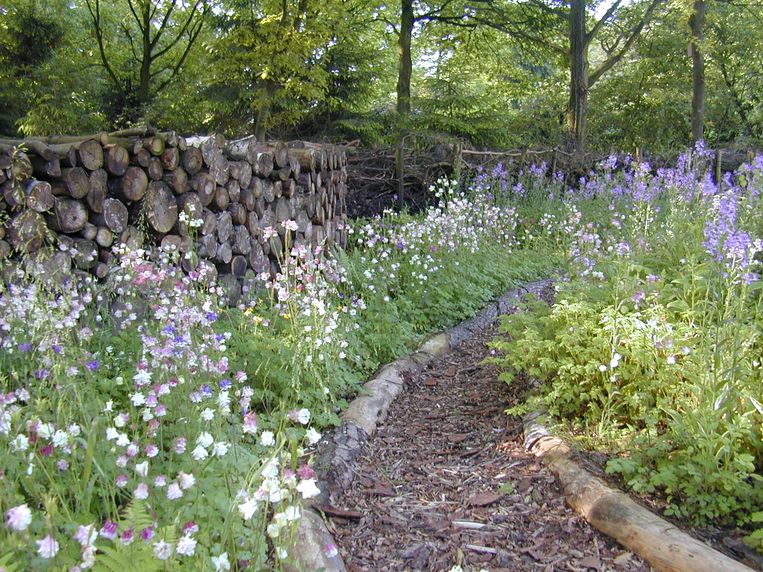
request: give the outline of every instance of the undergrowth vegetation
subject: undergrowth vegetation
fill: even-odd
[[[478,186],[466,192],[442,181],[439,204],[420,218],[390,213],[379,219],[358,222],[351,232],[353,247],[339,253],[294,246],[279,264],[280,272],[253,277],[239,306],[229,308],[220,289],[204,275],[182,273],[175,251],[120,251],[120,263],[103,283],[75,275],[62,285],[23,273],[23,265],[0,292],[0,473],[0,567],[4,570],[198,570],[273,569],[292,561],[293,536],[305,501],[320,494],[309,459],[322,430],[337,424],[344,402],[375,367],[408,351],[427,334],[463,318],[515,282],[549,273],[557,259],[518,251],[517,215],[512,206],[498,204]],[[283,231],[288,238],[294,225],[286,220]]]
[[[698,524],[748,524],[763,520],[763,443],[761,439],[763,372],[763,305],[761,295],[763,156],[716,182],[710,172],[710,154],[700,146],[681,157],[675,168],[654,171],[647,165],[613,157],[575,191],[546,193],[545,204],[537,204],[537,218],[545,217],[543,233],[556,237],[556,245],[569,259],[567,278],[558,283],[554,305],[532,302],[527,312],[503,318],[502,337],[495,341],[505,381],[510,382],[521,371],[540,381],[536,396],[519,410],[543,408],[589,442],[611,451],[607,471],[620,476],[635,492],[663,496],[667,514],[687,518]],[[763,530],[750,534],[748,542],[762,549]]]

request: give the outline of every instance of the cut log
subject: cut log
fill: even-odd
[[[230,263],[233,256],[231,245],[227,242],[218,245],[217,250],[213,258],[217,262],[221,264],[226,264]]]
[[[87,222],[79,232],[79,236],[87,240],[94,240],[96,237],[98,231],[98,227],[94,224]]]
[[[161,159],[155,157],[151,157],[147,171],[148,177],[154,181],[158,181],[162,179],[164,172]]]
[[[215,180],[218,185],[225,185],[230,177],[230,168],[228,159],[223,156],[221,152],[217,155],[216,155],[209,166],[209,173]]]
[[[280,197],[276,203],[275,210],[275,217],[277,222],[280,223],[287,220],[291,219],[290,212],[289,201],[284,197]]]
[[[241,255],[234,255],[231,260],[230,265],[230,271],[233,276],[239,277],[243,277],[246,273],[249,268],[249,265],[246,257]]]
[[[277,142],[273,150],[273,155],[275,166],[280,169],[284,168],[289,166],[289,150],[286,145],[282,142]]]
[[[245,209],[246,211],[250,211],[254,210],[254,205],[255,199],[253,191],[251,188],[242,188],[240,191],[239,202]]]
[[[234,224],[245,224],[248,217],[248,212],[244,206],[240,203],[231,203],[227,209],[230,213]]]
[[[62,174],[61,166],[59,157],[54,154],[48,158],[42,156],[34,155],[30,157],[31,162],[32,162],[34,175],[41,177],[45,177],[60,178]]]
[[[132,165],[139,166],[143,168],[146,168],[150,165],[151,155],[146,149],[140,148],[131,156],[130,162]]]
[[[201,169],[203,165],[203,157],[200,149],[196,147],[188,147],[181,155],[181,159],[182,165],[188,175],[192,176],[198,173]]]
[[[229,198],[232,203],[238,203],[240,199],[240,192],[241,188],[238,180],[231,178],[225,185]]]
[[[263,180],[258,177],[253,177],[250,187],[252,191],[254,199],[258,199],[263,197],[264,189],[264,184]]]
[[[569,449],[561,439],[546,434],[530,441],[526,441],[529,450],[542,460],[559,479],[569,505],[595,527],[635,552],[658,570],[666,572],[751,572],[750,568],[715,550],[642,507],[625,494],[608,486],[604,481],[588,472],[571,458]],[[542,435],[534,415],[525,420],[525,435]]]
[[[69,196],[76,199],[84,198],[87,194],[89,190],[89,177],[87,172],[83,167],[66,168],[62,172],[63,177]]]
[[[120,200],[113,198],[105,198],[103,205],[102,221],[104,225],[114,233],[121,234],[127,229],[129,217],[128,211],[126,207]]]
[[[108,185],[108,175],[106,171],[101,168],[90,173],[89,178],[89,189],[86,198],[87,203],[91,211],[95,213],[103,213],[103,203],[107,195]]]
[[[105,227],[98,227],[95,239],[95,241],[100,247],[107,248],[111,247],[114,241],[114,234],[109,228]]]
[[[179,166],[170,172],[165,171],[163,181],[173,190],[175,194],[180,195],[187,192],[189,188],[189,183],[187,174],[183,167]]]
[[[113,179],[109,183],[110,190],[119,198],[129,202],[135,202],[139,201],[145,196],[148,186],[148,178],[143,169],[135,166],[129,166],[123,177]]]
[[[104,161],[103,149],[100,142],[94,139],[88,139],[78,144],[77,153],[79,164],[87,170],[91,171],[102,168]]]
[[[252,164],[256,160],[257,144],[255,136],[252,136],[241,139],[232,141],[225,144],[224,151],[228,157],[237,161],[245,161]]]
[[[143,139],[143,147],[148,150],[150,154],[156,157],[161,156],[164,151],[166,147],[165,140],[161,137],[157,136],[154,136]]]
[[[130,159],[128,151],[120,145],[112,144],[104,146],[104,163],[106,171],[115,176],[120,176],[124,175],[129,165]]]
[[[172,171],[176,169],[179,165],[180,161],[180,151],[175,147],[168,147],[161,155],[161,162],[162,166],[165,170]]]
[[[235,225],[231,241],[233,254],[245,255],[249,254],[251,250],[251,236],[246,226],[240,225]]]
[[[51,235],[45,223],[45,220],[41,214],[30,210],[24,210],[12,219],[8,227],[8,238],[11,246],[17,251],[23,253],[30,253],[35,252],[40,249],[45,242],[51,239]]]
[[[88,221],[88,208],[79,200],[61,197],[57,197],[54,202],[54,214],[48,217],[48,225],[55,231],[67,233],[75,233],[82,229]]]
[[[266,203],[271,203],[276,199],[275,190],[275,186],[272,182],[267,180],[262,180],[262,197]]]
[[[193,177],[191,181],[191,188],[196,191],[203,206],[208,206],[213,201],[217,185],[214,178],[208,173],[204,172],[200,172]]]
[[[218,186],[215,192],[214,200],[212,204],[216,207],[217,210],[221,211],[226,209],[230,203],[230,198],[226,187],[222,186]]]
[[[146,217],[150,227],[157,232],[162,234],[170,232],[178,220],[178,209],[177,202],[173,194],[167,186],[161,182],[153,182],[149,184],[144,201],[144,207],[146,211]]]
[[[10,244],[7,241],[0,239],[0,260],[5,260],[10,256],[12,248]]]
[[[217,225],[217,215],[208,209],[204,208],[202,215],[203,222],[200,228],[200,234],[204,236],[208,235],[212,235],[215,233]]]
[[[227,243],[233,232],[233,225],[230,213],[226,212],[221,212],[217,217],[216,234],[219,243]]]
[[[273,154],[267,151],[256,152],[255,160],[252,164],[254,174],[264,178],[269,176],[273,170],[273,165],[274,161]]]
[[[283,196],[289,198],[293,196],[296,192],[296,183],[294,179],[290,179],[282,182],[282,192]]]
[[[54,197],[50,183],[43,181],[39,181],[32,179],[26,184],[24,191],[26,198],[26,206],[38,213],[43,213],[51,210],[54,205]]]
[[[202,236],[199,242],[199,246],[198,251],[200,257],[207,258],[211,258],[215,256],[217,251],[218,243],[216,238],[214,234],[211,234]]]

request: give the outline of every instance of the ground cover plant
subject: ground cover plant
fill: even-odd
[[[435,190],[441,201],[420,218],[393,213],[354,225],[350,250],[330,253],[301,246],[289,247],[277,273],[253,277],[237,307],[228,307],[221,289],[203,273],[182,273],[176,251],[120,250],[120,262],[104,283],[76,275],[58,285],[20,269],[0,292],[0,511],[0,567],[6,570],[72,570],[271,569],[291,560],[291,539],[305,502],[319,493],[308,457],[322,430],[338,423],[338,411],[372,369],[407,350],[427,334],[464,317],[515,282],[551,272],[554,256],[535,257],[521,249],[515,208],[499,202],[478,184],[466,191],[444,181]],[[288,244],[294,224],[286,220],[281,229],[265,229],[265,233],[281,232]]]
[[[762,389],[761,336],[763,325],[761,281],[763,158],[759,156],[716,182],[710,171],[710,153],[700,145],[682,156],[675,167],[653,171],[649,165],[613,156],[594,175],[580,182],[580,189],[546,193],[546,203],[536,205],[536,217],[545,219],[544,234],[554,236],[569,262],[567,279],[558,284],[555,304],[532,303],[528,312],[503,318],[502,337],[494,342],[508,383],[521,371],[540,381],[537,392],[525,410],[541,406],[575,433],[612,454],[607,468],[636,492],[663,496],[667,513],[701,524],[742,524],[753,530],[747,541],[760,549],[763,532],[754,530],[763,513]]]

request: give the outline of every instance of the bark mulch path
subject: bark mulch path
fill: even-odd
[[[464,570],[517,571],[649,571],[650,567],[609,538],[600,534],[568,508],[552,474],[524,450],[521,419],[507,417],[505,409],[521,402],[520,391],[498,380],[498,368],[480,363],[489,353],[486,343],[495,335],[495,329],[490,329],[463,344],[408,382],[408,387],[391,406],[386,425],[381,425],[359,462],[353,485],[338,502],[345,511],[328,522],[349,571],[449,570],[458,563]]]

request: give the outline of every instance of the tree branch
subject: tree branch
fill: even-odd
[[[601,76],[605,73],[621,60],[636,40],[643,29],[650,20],[658,5],[665,1],[663,0],[652,0],[637,24],[631,30],[630,34],[627,38],[622,47],[617,53],[611,55],[594,71],[589,75],[589,88],[602,77]]]

